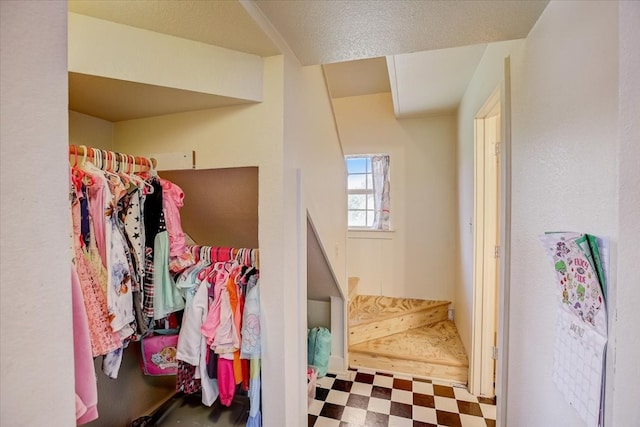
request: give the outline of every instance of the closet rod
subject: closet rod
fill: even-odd
[[[141,169],[146,168],[146,170],[155,169],[157,165],[157,160],[154,158],[148,158],[139,156],[135,156],[116,152],[89,147],[82,145],[78,146],[74,145],[69,145],[69,155],[72,156],[93,159],[95,164],[95,160],[98,156],[102,162],[101,169],[110,165],[137,165],[141,167]],[[101,152],[97,157],[96,152]]]

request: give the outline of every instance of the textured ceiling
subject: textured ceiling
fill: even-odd
[[[471,1],[383,0],[173,0],[69,0],[69,11],[102,19],[261,56],[269,56],[285,52],[292,52],[303,65],[324,64],[327,84],[332,97],[354,96],[387,91],[393,86],[396,115],[400,117],[454,110],[477,64],[479,47],[491,42],[525,38],[546,6],[549,0],[475,0]],[[193,94],[194,109],[227,104],[234,100],[211,97],[207,99],[200,94]],[[174,93],[184,104],[181,110],[189,109],[189,93]],[[388,74],[385,56],[391,56],[392,76]],[[103,90],[109,82],[99,82]],[[135,117],[130,114],[119,118]]]
[[[378,0],[291,1],[285,0],[258,0],[254,2],[278,31],[303,65],[320,64],[469,45],[526,37],[549,0],[511,1],[507,0],[441,1],[407,0],[400,1]]]
[[[249,15],[243,6],[236,0],[213,1],[175,0],[168,1],[148,0],[68,0],[68,11],[139,28],[214,45],[260,56],[271,56],[281,53]]]
[[[322,64],[452,47],[523,38],[527,35],[549,0],[477,0],[471,1],[373,0],[255,0],[175,0],[169,1],[147,0],[68,0],[69,11],[119,23],[262,56],[280,54],[279,50],[248,12],[246,8],[257,7],[270,26],[279,34],[303,65]]]

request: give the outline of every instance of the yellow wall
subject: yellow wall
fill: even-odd
[[[360,277],[359,293],[365,294],[453,301],[456,264],[455,251],[456,244],[455,153],[455,115],[449,115],[397,120],[394,115],[391,95],[387,93],[334,99],[334,109],[345,154],[390,153],[392,232],[349,232],[348,247],[348,275]]]
[[[306,287],[306,249],[307,215],[313,225],[334,280],[324,286],[338,291],[332,293],[347,296],[346,259],[346,174],[344,160],[322,69],[319,65],[302,67],[290,61],[285,61],[285,169],[298,169],[301,188],[301,224],[297,225],[301,239],[299,243],[304,253],[300,254],[300,263],[292,268],[301,271],[299,291],[306,297],[307,287],[321,286],[313,276]],[[330,368],[340,372],[346,369],[346,298],[334,297],[331,313],[332,346]],[[301,345],[300,352],[306,355],[306,326],[301,324],[295,332]],[[299,393],[303,394],[306,385],[298,382]],[[307,412],[303,401],[299,409],[303,413]],[[300,315],[307,319],[306,311]],[[297,369],[306,368],[304,364]]]
[[[347,293],[346,280],[346,173],[343,155],[338,137],[330,100],[325,83],[322,68],[318,66],[301,67],[291,63],[286,69],[285,78],[285,140],[287,157],[286,166],[301,169],[305,204],[322,244],[329,263],[344,295]]]
[[[69,111],[69,143],[78,146],[83,145],[90,147],[106,150],[113,150],[114,126],[113,122],[101,119],[73,111]]]
[[[257,101],[262,100],[262,62],[260,57],[213,46],[74,13],[69,13],[69,66],[68,71],[178,89]]]
[[[197,167],[202,169],[243,166],[259,166],[259,243],[261,254],[261,293],[263,316],[263,385],[271,391],[263,395],[265,424],[286,425],[285,420],[297,416],[293,401],[280,399],[293,384],[293,363],[286,364],[289,358],[302,357],[289,349],[298,347],[298,337],[290,333],[284,333],[287,324],[299,324],[298,312],[282,310],[282,306],[297,307],[296,281],[285,274],[285,256],[296,260],[297,254],[290,254],[290,248],[297,248],[295,233],[286,233],[287,219],[291,214],[291,202],[295,203],[295,192],[290,194],[291,178],[284,173],[283,132],[283,57],[272,57],[264,59],[264,102],[249,106],[229,107],[119,122],[115,124],[115,150],[142,155],[152,152],[196,151]]]

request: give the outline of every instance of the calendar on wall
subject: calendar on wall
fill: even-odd
[[[558,311],[556,322],[553,374],[554,383],[568,402],[585,422],[588,427],[601,427],[604,421],[603,416],[605,373],[605,360],[607,340],[607,312],[606,307],[608,260],[608,241],[588,234],[567,232],[546,233],[540,237],[545,250],[552,261],[556,278],[555,294],[557,295]]]

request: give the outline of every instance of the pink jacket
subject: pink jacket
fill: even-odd
[[[71,268],[72,283],[73,334],[74,338],[74,359],[75,381],[77,425],[85,424],[98,418],[97,404],[98,402],[97,385],[94,365],[93,361],[87,316],[85,309],[80,283],[75,268]]]

